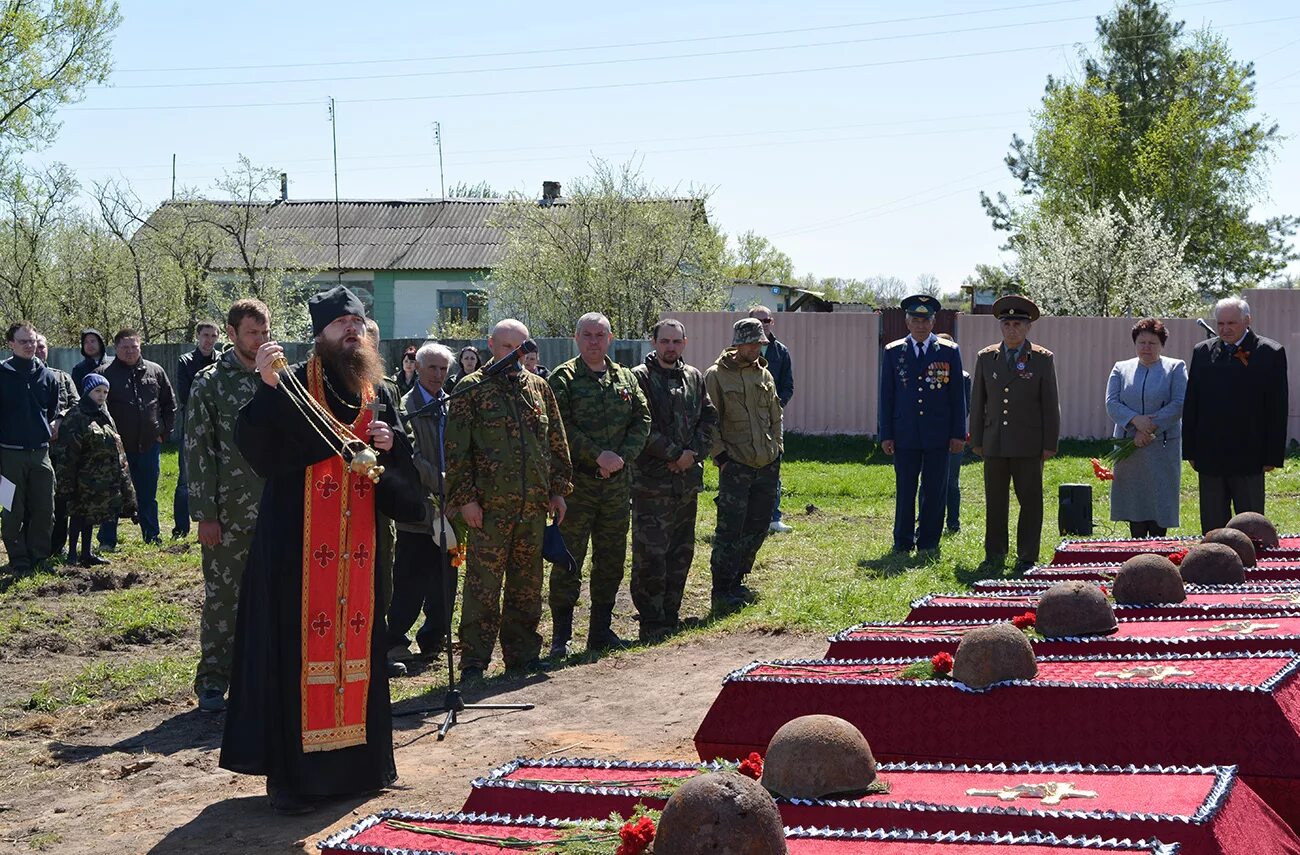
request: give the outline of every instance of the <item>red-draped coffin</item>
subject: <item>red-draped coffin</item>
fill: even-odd
[[[1039,832],[1124,839],[1155,839],[1182,844],[1184,855],[1256,855],[1261,852],[1300,854],[1300,840],[1253,791],[1239,780],[1235,767],[1102,767],[1039,764],[968,766],[944,764],[882,764],[877,772],[890,791],[849,800],[777,800],[785,825],[854,829],[903,828],[929,832],[1020,833]],[[464,812],[525,814],[576,819],[603,819],[615,812],[627,817],[640,805],[661,810],[667,798],[665,779],[685,779],[713,768],[713,764],[548,759],[516,760],[473,782]],[[1067,798],[1053,806],[1003,789],[1049,782],[1066,783],[1093,796]]]
[[[1152,553],[1168,555],[1200,542],[1200,537],[1181,537],[1175,538],[1131,539],[1092,539],[1064,540],[1056,548],[1052,561],[1053,565],[1122,561],[1137,554]],[[1257,558],[1261,561],[1293,561],[1300,560],[1300,535],[1287,535],[1279,538],[1279,547],[1257,549]]]
[[[1111,635],[1052,638],[1031,641],[1036,655],[1142,655],[1160,653],[1260,653],[1274,651],[1300,652],[1300,615],[1292,612],[1283,614],[1177,618],[1136,618],[1119,620],[1117,631]],[[927,659],[943,650],[953,655],[963,635],[974,628],[1004,621],[948,621],[932,623],[863,623],[831,636],[826,659],[895,658]]]
[[[1122,565],[1122,561],[1071,565],[1050,565],[1032,568],[1023,577],[1024,581],[1048,581],[1053,582],[1081,580],[1086,581],[1112,581]],[[1300,580],[1300,563],[1293,561],[1245,568],[1243,581],[1247,584],[1266,584],[1296,582]]]
[[[1127,853],[1131,855],[1186,855],[1179,845],[1155,841],[1137,842],[1054,836],[1049,834],[984,835],[956,832],[933,834],[909,830],[848,831],[827,829],[786,828],[787,845],[790,855],[1093,855],[1097,853]],[[357,852],[372,855],[495,855],[503,852],[536,851],[519,846],[506,847],[499,844],[460,841],[447,837],[395,829],[388,825],[389,820],[476,837],[536,841],[539,848],[561,836],[564,823],[544,818],[473,814],[417,814],[393,810],[373,815],[319,843],[323,855],[350,855]]]
[[[1234,616],[1246,614],[1269,614],[1300,610],[1300,587],[1222,586],[1187,586],[1187,599],[1181,603],[1165,604],[1114,604],[1114,611],[1119,619],[1170,617]],[[905,623],[926,623],[956,620],[1007,620],[1037,608],[1040,592],[981,591],[970,593],[931,594],[912,602]]]
[[[979,594],[1002,593],[1027,594],[1041,593],[1060,580],[1050,580],[1039,577],[1028,578],[988,579],[975,582],[972,586],[973,592]],[[1188,592],[1207,593],[1249,593],[1254,592],[1271,594],[1300,592],[1300,581],[1258,582],[1249,581],[1234,585],[1223,585],[1185,586]],[[1110,580],[1088,580],[1109,586]],[[1103,565],[1113,570],[1112,574],[1119,571],[1117,565]]]
[[[1282,654],[1051,657],[1039,660],[1036,680],[1010,681],[977,691],[950,680],[914,681],[901,676],[914,659],[875,659],[855,661],[805,660],[754,663],[730,675],[694,737],[700,758],[738,759],[753,751],[763,752],[778,727],[808,713],[838,715],[862,729],[878,758],[889,761],[1032,762],[1048,756],[1097,765],[1237,764],[1245,781],[1294,829],[1300,821],[1300,659]],[[1156,682],[1145,668],[1173,671]]]

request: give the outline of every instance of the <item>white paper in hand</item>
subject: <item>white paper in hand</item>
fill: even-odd
[[[12,511],[16,491],[16,487],[15,483],[10,481],[2,476],[0,476],[0,506],[8,511]]]
[[[433,527],[433,539],[436,544],[445,550],[449,551],[456,548],[457,544],[457,540],[451,523],[444,517],[440,517]],[[444,536],[447,540],[444,544]]]

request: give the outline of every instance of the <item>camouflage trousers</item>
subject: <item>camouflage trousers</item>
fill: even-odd
[[[580,572],[572,574],[553,566],[550,579],[549,604],[552,610],[572,610],[580,599],[582,585],[581,571],[590,543],[592,564],[589,582],[590,603],[592,607],[613,607],[623,578],[631,511],[629,486],[625,475],[609,483],[579,474],[560,529],[565,544],[572,555]]]
[[[716,594],[724,593],[739,585],[752,568],[758,552],[768,533],[780,474],[780,458],[765,466],[757,469],[734,461],[725,464],[719,475],[719,492],[715,501],[717,508],[717,523],[711,557],[712,590]]]
[[[698,494],[693,492],[686,495],[665,492],[657,494],[639,493],[633,495],[631,597],[637,609],[642,631],[674,627],[677,623],[685,586],[694,554],[695,533]]]
[[[386,615],[391,605],[393,592],[394,564],[396,549],[397,529],[394,521],[376,512],[377,581],[379,587],[376,593],[376,613]]]
[[[233,532],[223,528],[222,542],[216,547],[202,546],[201,551],[204,582],[204,598],[200,621],[200,656],[194,683],[196,695],[208,690],[225,691],[229,686],[239,590],[254,532]]]
[[[499,635],[504,661],[507,667],[521,666],[538,658],[543,640],[537,630],[540,622],[543,572],[541,551],[547,516],[543,513],[522,520],[516,512],[484,512],[482,529],[469,529],[465,578],[458,636],[462,649],[460,667],[486,668]]]

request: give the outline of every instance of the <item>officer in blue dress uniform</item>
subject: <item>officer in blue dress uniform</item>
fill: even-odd
[[[910,335],[886,345],[881,363],[879,425],[882,450],[893,457],[896,476],[896,507],[893,534],[894,550],[901,553],[937,550],[942,532],[950,454],[961,451],[965,444],[967,415],[961,356],[957,344],[937,338],[932,331],[941,305],[937,299],[928,295],[915,295],[902,300]],[[916,509],[918,482],[920,487],[920,511],[918,520]]]

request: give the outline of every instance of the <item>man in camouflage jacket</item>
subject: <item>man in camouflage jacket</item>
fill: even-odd
[[[52,432],[50,451],[50,461],[57,475],[61,462],[62,447],[57,441],[62,420],[76,407],[80,399],[79,389],[69,373],[48,365],[48,343],[45,335],[38,333],[36,355],[54,375],[59,392],[58,420],[51,424]],[[57,483],[54,504],[54,524],[51,541],[51,555],[61,554],[67,538],[68,518],[66,498],[57,492]]]
[[[681,359],[687,342],[683,324],[672,319],[659,322],[653,330],[654,351],[633,372],[648,403],[652,421],[648,442],[635,463],[632,484],[632,558],[631,594],[639,616],[641,641],[652,640],[676,629],[686,580],[693,559],[698,495],[703,487],[703,463],[717,434],[717,411],[707,394],[702,373]]]
[[[259,300],[239,300],[228,311],[226,332],[233,344],[214,364],[201,370],[193,381],[185,413],[184,450],[188,480],[190,517],[198,524],[204,579],[204,599],[200,627],[201,655],[193,684],[201,710],[213,712],[222,711],[230,678],[239,586],[255,529],[264,483],[244,458],[233,438],[240,408],[252,398],[260,381],[254,368],[257,351],[270,338],[269,311]]]
[[[607,355],[612,339],[608,318],[594,311],[579,318],[575,333],[580,355],[554,368],[548,378],[562,416],[574,469],[574,493],[561,531],[578,573],[552,565],[549,600],[554,623],[551,657],[565,656],[571,635],[573,611],[581,592],[580,569],[591,542],[592,564],[589,586],[591,606],[587,650],[600,650],[623,643],[611,628],[613,608],[623,576],[630,522],[630,471],[627,466],[640,454],[650,434],[650,417],[645,398],[630,369],[615,364]]]
[[[450,406],[444,443],[449,506],[458,507],[469,530],[466,572],[459,629],[462,677],[469,681],[480,677],[488,666],[499,632],[503,658],[508,669],[537,666],[542,640],[537,630],[541,615],[542,546],[548,512],[563,520],[566,508],[564,497],[572,490],[572,471],[564,428],[554,396],[546,382],[515,364],[508,371],[491,370],[529,337],[527,328],[515,319],[499,321],[488,338],[494,361],[459,381]]]

